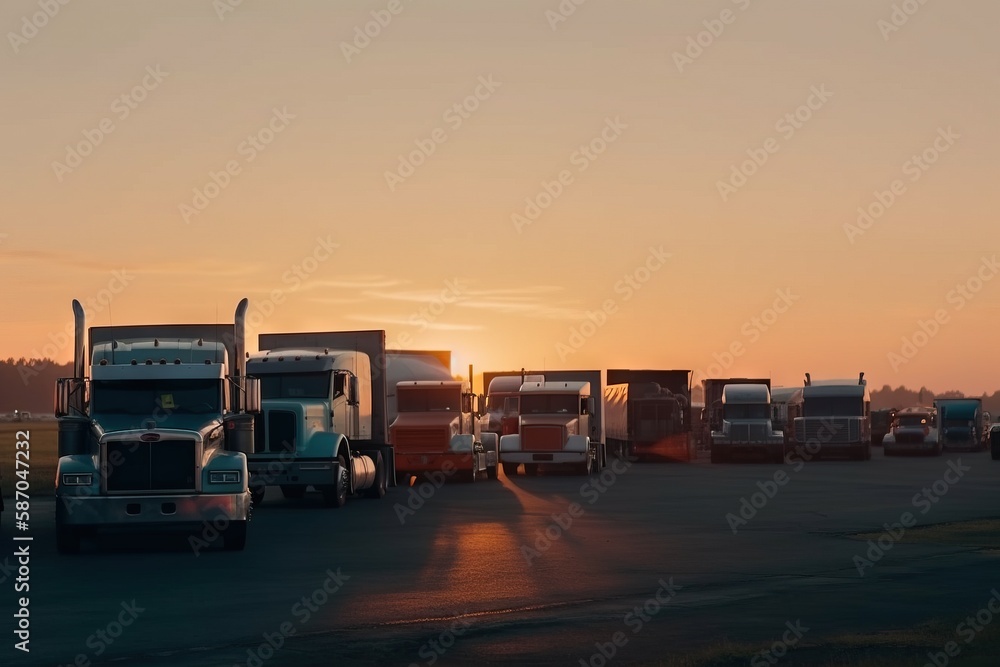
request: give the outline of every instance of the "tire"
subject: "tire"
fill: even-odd
[[[337,483],[324,486],[321,490],[325,506],[333,508],[341,508],[346,504],[348,488],[348,471],[345,458],[341,455],[338,456],[339,479]]]
[[[258,506],[262,504],[266,493],[266,485],[261,484],[250,485],[251,499],[253,506]]]
[[[487,466],[486,472],[488,480],[497,480],[499,477],[499,464],[493,466]]]
[[[231,521],[229,527],[223,532],[223,549],[226,551],[242,551],[245,549],[247,532],[247,521],[244,520],[240,521]]]
[[[871,460],[872,456],[871,445],[866,443],[863,448],[863,460],[867,461]]]
[[[405,471],[400,471],[396,470],[396,485],[401,486],[408,487],[410,484],[412,473]]]
[[[466,470],[461,471],[459,479],[467,483],[472,484],[476,482],[478,476],[478,472],[475,466],[475,462],[473,462],[473,468]]]
[[[991,459],[994,460],[1000,460],[1000,448],[992,447],[991,448]]]
[[[531,477],[535,477],[538,473],[538,464],[529,464],[524,464],[525,475]]]
[[[716,448],[712,448],[710,454],[711,463],[715,464],[724,463],[725,459],[723,453]]]
[[[79,530],[71,526],[57,526],[56,533],[56,544],[58,553],[66,555],[80,553],[81,535]]]
[[[890,448],[883,445],[883,455],[886,457],[895,456],[895,452]]]
[[[505,476],[509,478],[515,477],[517,473],[519,464],[515,463],[504,462],[501,464]]]
[[[941,456],[943,452],[942,447],[940,443],[937,443],[932,451],[932,455],[935,456]]]
[[[379,453],[375,460],[376,469],[374,485],[366,490],[364,494],[366,498],[376,499],[380,499],[384,497],[386,493],[387,483],[387,474],[384,461]]]
[[[304,497],[306,490],[306,486],[281,485],[280,487],[283,497],[287,499],[300,499]]]

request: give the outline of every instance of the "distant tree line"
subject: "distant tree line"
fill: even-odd
[[[34,414],[51,414],[53,410],[53,397],[56,380],[61,377],[72,376],[72,364],[58,364],[50,359],[19,359],[9,358],[0,362],[0,413],[12,413],[16,410],[30,412]]]

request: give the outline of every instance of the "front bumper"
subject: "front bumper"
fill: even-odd
[[[56,517],[58,525],[116,530],[133,530],[141,528],[180,530],[201,527],[205,522],[225,519],[229,521],[244,521],[249,519],[251,503],[249,490],[238,494],[211,494],[140,496],[79,496],[63,495],[57,496]]]
[[[481,456],[469,452],[455,453],[401,453],[397,450],[396,457],[396,470],[416,473],[451,470],[472,470],[477,464],[475,456]]]
[[[503,463],[523,463],[530,464],[534,463],[543,464],[582,464],[587,462],[590,455],[590,451],[577,451],[531,452],[516,451],[512,452],[501,452],[499,460]]]
[[[338,462],[334,459],[330,460],[300,461],[296,460],[284,462],[279,460],[258,460],[248,459],[247,465],[250,476],[250,484],[298,486],[317,486],[332,485],[336,483],[335,468]]]

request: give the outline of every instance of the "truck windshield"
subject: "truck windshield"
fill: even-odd
[[[858,417],[864,417],[864,404],[861,398],[857,397],[811,397],[803,402],[803,412],[805,417],[819,417],[834,416],[849,417],[853,416]]]
[[[745,420],[750,419],[758,419],[763,420],[769,418],[769,406],[766,404],[726,404],[724,408],[724,419],[728,420],[741,419]]]
[[[221,380],[210,379],[172,380],[157,379],[153,380],[116,380],[94,381],[92,385],[92,404],[94,412],[108,414],[148,415],[161,414],[221,414],[222,387]]]
[[[492,394],[488,396],[487,405],[487,410],[498,412],[504,410],[506,401],[511,397],[509,395],[501,394]],[[516,406],[516,397],[514,397],[515,403]]]
[[[416,387],[397,390],[397,412],[424,412],[445,411],[460,412],[461,406],[461,393],[458,388],[436,387]]]
[[[923,426],[928,424],[928,418],[924,415],[903,415],[898,417],[898,426],[907,427],[914,427]]]
[[[521,415],[530,414],[579,414],[579,397],[575,394],[522,394],[520,398],[520,411]]]
[[[305,398],[320,399],[329,398],[331,371],[322,371],[320,372],[285,374],[261,374],[261,399],[292,399]]]

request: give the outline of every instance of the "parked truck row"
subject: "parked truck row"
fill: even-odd
[[[246,299],[241,300],[230,324],[87,326],[81,303],[73,301],[75,323],[73,376],[57,381],[55,397],[59,455],[56,484],[57,547],[61,553],[77,552],[83,538],[121,531],[153,530],[190,531],[221,519],[223,549],[243,550],[253,509],[264,502],[268,488],[277,488],[285,498],[298,499],[315,491],[327,507],[343,507],[353,495],[381,499],[388,487],[442,472],[470,482],[513,475],[555,469],[586,475],[600,473],[612,456],[641,460],[692,461],[698,439],[708,445],[712,463],[758,458],[780,463],[794,450],[809,447],[811,455],[870,459],[873,432],[870,396],[863,373],[855,380],[813,381],[808,372],[801,388],[773,388],[765,378],[705,379],[703,408],[692,406],[691,371],[610,369],[601,370],[515,371],[483,373],[487,394],[475,394],[472,382],[453,378],[450,351],[387,350],[384,330],[260,334],[256,353],[246,352]],[[884,441],[886,453],[992,448],[994,458],[1000,457],[1000,431],[992,431],[979,399],[939,399],[932,407],[892,411]]]

